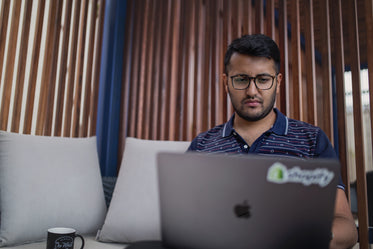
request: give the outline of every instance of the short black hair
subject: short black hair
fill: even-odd
[[[276,68],[276,73],[279,73],[280,69],[280,52],[278,47],[276,43],[269,37],[265,35],[261,34],[254,34],[250,35],[245,35],[241,37],[234,40],[229,46],[226,52],[224,60],[224,71],[228,76],[228,68],[232,54],[236,53],[253,56],[264,57],[274,60]]]

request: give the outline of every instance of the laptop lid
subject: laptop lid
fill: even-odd
[[[218,155],[195,153],[159,153],[158,158],[158,169],[162,240],[165,247],[175,249],[234,249],[261,248],[265,249],[282,248],[328,248],[334,211],[334,205],[337,186],[339,179],[339,163],[334,160],[323,160],[319,159],[303,160],[295,158],[283,157],[244,155]]]

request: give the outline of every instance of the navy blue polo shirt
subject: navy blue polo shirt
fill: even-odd
[[[305,158],[338,158],[327,136],[320,128],[301,121],[288,118],[277,109],[275,107],[276,119],[274,125],[268,131],[263,133],[250,147],[245,141],[233,128],[234,114],[227,123],[220,125],[198,135],[190,144],[188,151],[194,151],[210,153],[239,153],[243,154],[248,153],[262,154],[281,155],[291,156]],[[342,181],[338,187],[344,189]]]

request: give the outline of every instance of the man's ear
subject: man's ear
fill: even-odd
[[[281,83],[282,81],[282,77],[283,77],[281,73],[280,72],[277,76],[277,81],[276,94],[279,94],[280,90]]]
[[[224,72],[222,75],[223,85],[226,92],[226,93],[230,93],[228,91],[228,77]]]

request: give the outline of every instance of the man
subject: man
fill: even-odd
[[[206,132],[199,134],[192,142],[188,150],[212,153],[218,152],[233,153],[253,153],[286,155],[306,158],[327,157],[336,157],[335,151],[324,132],[319,128],[303,122],[287,118],[278,110],[274,106],[283,75],[280,72],[280,54],[277,44],[269,37],[262,35],[245,35],[231,43],[226,53],[224,61],[225,71],[223,75],[223,81],[226,91],[229,95],[235,112],[231,119],[225,124],[217,126]],[[335,213],[332,229],[332,239],[329,248],[350,248],[357,242],[357,231],[344,190],[344,185],[340,184],[337,190]]]

